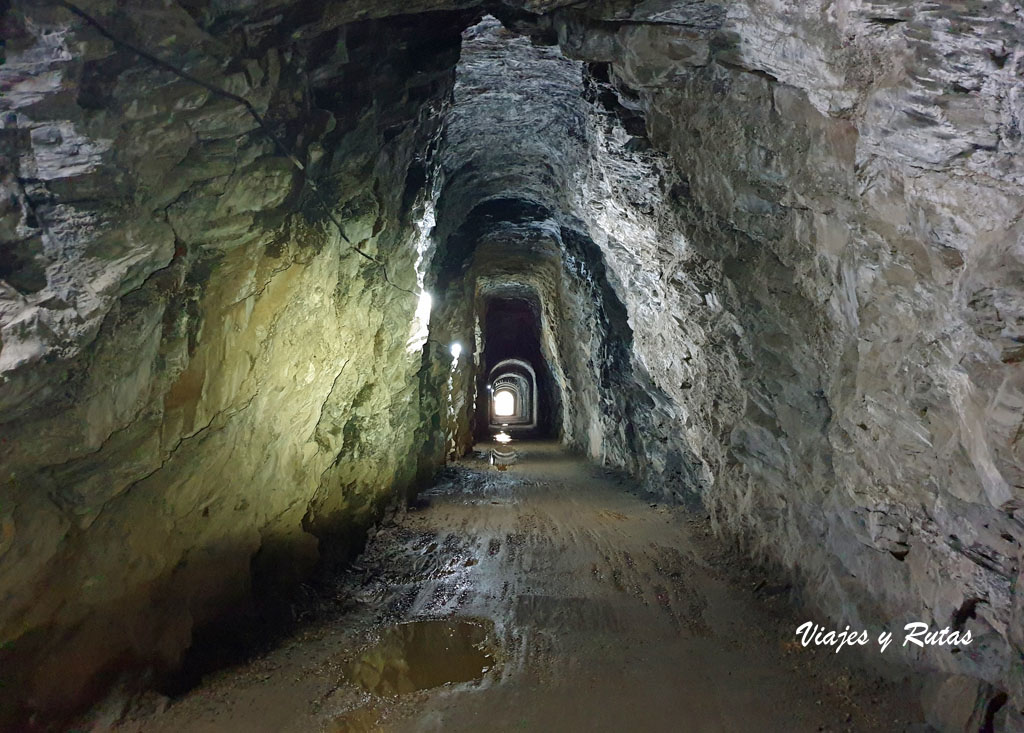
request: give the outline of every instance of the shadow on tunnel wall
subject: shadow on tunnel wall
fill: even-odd
[[[592,356],[595,380],[600,396],[598,407],[604,440],[602,456],[593,456],[608,465],[624,469],[639,480],[647,492],[694,509],[703,508],[701,497],[705,481],[701,462],[679,430],[670,398],[652,380],[641,363],[633,358],[633,332],[626,307],[609,278],[603,252],[581,226],[561,227],[561,239],[567,258],[566,269],[585,283],[596,311],[595,320],[600,330],[597,350]]]

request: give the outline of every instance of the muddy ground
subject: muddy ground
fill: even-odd
[[[495,470],[478,452],[453,466],[399,520],[381,528],[351,569],[318,589],[309,621],[249,661],[208,675],[194,688],[173,699],[153,694],[126,704],[113,701],[90,716],[93,729],[154,733],[367,731],[924,731],[912,681],[884,681],[854,668],[856,653],[801,648],[793,631],[804,618],[792,610],[788,589],[712,538],[703,514],[655,503],[637,493],[630,480],[582,460],[549,443],[519,443],[520,461],[506,471]]]

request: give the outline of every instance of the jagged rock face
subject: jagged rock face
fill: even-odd
[[[678,179],[669,200],[692,251],[680,275],[661,265],[652,279],[668,280],[683,299],[675,315],[697,314],[688,328],[708,338],[681,371],[722,396],[710,403],[674,389],[670,376],[690,348],[683,328],[657,329],[666,346],[648,350],[638,336],[637,352],[687,421],[689,443],[710,471],[703,499],[724,527],[746,538],[751,548],[799,570],[816,605],[841,620],[899,626],[911,620],[966,625],[979,640],[965,654],[927,653],[913,663],[964,673],[1011,693],[1004,708],[990,687],[975,688],[981,704],[1008,726],[1021,725],[1022,676],[1021,543],[1023,376],[1019,362],[1022,333],[1021,136],[1021,20],[1009,5],[941,7],[904,3],[847,3],[822,10],[805,3],[725,5],[716,15],[706,4],[644,3],[580,9],[551,21],[567,53],[611,63],[625,102],[644,113],[653,145],[669,153]],[[650,265],[621,258],[625,274],[650,272]],[[706,296],[704,308],[693,304],[694,286]]]
[[[420,352],[405,346],[417,295],[385,284],[379,266],[354,252],[352,244],[385,263],[393,282],[415,289],[415,185],[450,89],[463,19],[434,16],[432,24],[366,22],[331,31],[279,14],[207,17],[201,26],[178,5],[155,3],[120,16],[112,6],[84,4],[99,20],[133,43],[249,101],[307,170],[284,157],[243,106],[146,62],[54,5],[17,2],[5,21],[7,36],[3,235],[13,246],[3,258],[0,454],[4,482],[0,504],[0,677],[31,706],[54,715],[90,696],[106,671],[134,662],[176,666],[195,629],[245,605],[252,583],[270,588],[301,575],[317,560],[320,539],[341,555],[412,480],[417,470]],[[326,216],[323,200],[343,223],[349,245]]]
[[[491,17],[466,31],[455,92],[440,154],[441,193],[438,206],[434,281],[444,295],[434,322],[463,324],[457,336],[465,341],[473,339],[472,325],[481,321],[489,298],[524,296],[539,303],[542,359],[554,378],[562,439],[599,461],[628,468],[670,496],[693,492],[699,466],[674,424],[675,411],[665,392],[648,377],[643,362],[634,358],[634,334],[650,334],[644,324],[652,311],[667,316],[651,298],[647,275],[609,270],[624,242],[641,233],[652,241],[659,226],[650,216],[660,181],[653,156],[629,152],[634,142],[616,113],[596,104],[599,94],[615,96],[606,84],[601,92],[580,63],[566,59],[556,47],[536,46],[504,29]],[[668,258],[676,257],[681,238],[676,228],[666,247],[654,247]],[[633,250],[632,266],[651,253]],[[486,408],[486,392],[478,387],[478,406]],[[627,191],[632,200],[621,205],[617,199]]]
[[[1010,4],[684,2],[680,0],[529,1],[491,8],[518,37],[459,2],[153,2],[119,15],[111,3],[82,3],[117,33],[246,99],[297,152],[301,174],[241,106],[148,64],[53,4],[20,3],[8,15],[3,185],[0,323],[0,473],[0,667],[39,670],[11,683],[38,706],[85,691],[108,662],[133,656],[174,665],[191,632],[248,593],[251,564],[271,579],[296,558],[314,559],[319,537],[352,542],[391,496],[472,441],[472,415],[482,387],[480,317],[489,298],[524,297],[538,304],[542,353],[558,390],[561,437],[599,460],[626,467],[667,498],[702,500],[724,533],[797,572],[812,606],[848,624],[966,626],[978,640],[964,652],[896,650],[916,666],[956,674],[933,694],[933,723],[993,715],[997,726],[1024,726],[1024,594],[1020,593],[1024,518],[1024,313],[1022,20]],[[351,241],[387,264],[389,277],[344,242],[307,181],[314,180]],[[421,341],[420,284],[434,292],[429,341]],[[458,83],[447,111],[460,32],[468,27]],[[61,666],[61,688],[42,684],[55,677],[39,658]],[[454,365],[448,345],[457,339],[465,348]]]
[[[622,303],[629,322],[623,339],[635,392],[622,405],[601,398],[599,372],[611,361],[591,342],[589,368],[552,354],[568,394],[564,436],[606,461],[628,466],[669,495],[679,492],[664,480],[669,468],[701,496],[724,530],[742,538],[751,550],[798,570],[813,605],[841,622],[897,628],[913,620],[971,629],[976,641],[966,653],[902,651],[915,668],[959,673],[976,680],[964,695],[979,724],[988,715],[1004,726],[1021,725],[1021,659],[1021,446],[1017,438],[1024,416],[1020,361],[1022,290],[1020,119],[1020,22],[1009,9],[979,12],[852,4],[826,16],[800,4],[715,6],[664,2],[586,6],[519,24],[543,40],[556,33],[564,52],[589,61],[610,64],[620,125],[549,93],[548,115],[564,130],[556,141],[538,135],[529,123],[529,75],[517,57],[506,116],[530,132],[517,139],[485,136],[484,113],[474,116],[477,147],[499,156],[522,145],[548,150],[548,165],[531,169],[530,153],[500,167],[510,189],[555,211],[552,241],[566,253],[565,228],[597,244],[611,294],[580,300],[564,314],[582,324],[590,303]],[[578,383],[595,388],[576,413],[571,393]],[[645,135],[634,127],[639,112],[653,145],[669,157],[645,151]],[[955,716],[936,704],[933,722],[943,728]],[[640,436],[616,441],[616,426],[631,425]],[[539,91],[558,75],[556,66],[534,88]],[[607,86],[595,79],[597,101],[607,98]]]

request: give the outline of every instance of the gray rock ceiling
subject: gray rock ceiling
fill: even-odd
[[[719,532],[791,572],[809,609],[848,624],[898,627],[911,620],[970,628],[978,640],[968,652],[892,650],[895,662],[936,673],[936,698],[964,700],[957,713],[931,711],[934,725],[1024,727],[1024,370],[1024,54],[1021,6],[1011,3],[618,0],[569,2],[82,0],[70,8],[52,0],[14,0],[1,8],[6,62],[0,69],[0,631],[1,723],[30,711],[67,712],[93,699],[112,672],[129,665],[174,670],[197,632],[360,545],[364,530],[471,442],[483,371],[480,322],[493,298],[525,298],[534,310],[560,438],[599,461],[629,469],[656,495],[705,506]],[[416,334],[425,325],[421,289],[433,295],[428,342]],[[454,367],[446,345],[458,339],[467,351]]]

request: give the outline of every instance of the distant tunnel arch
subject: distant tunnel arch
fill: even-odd
[[[494,366],[489,373],[489,419],[491,427],[502,427],[531,429],[537,427],[537,381],[535,369],[526,361],[518,359],[505,359]]]

